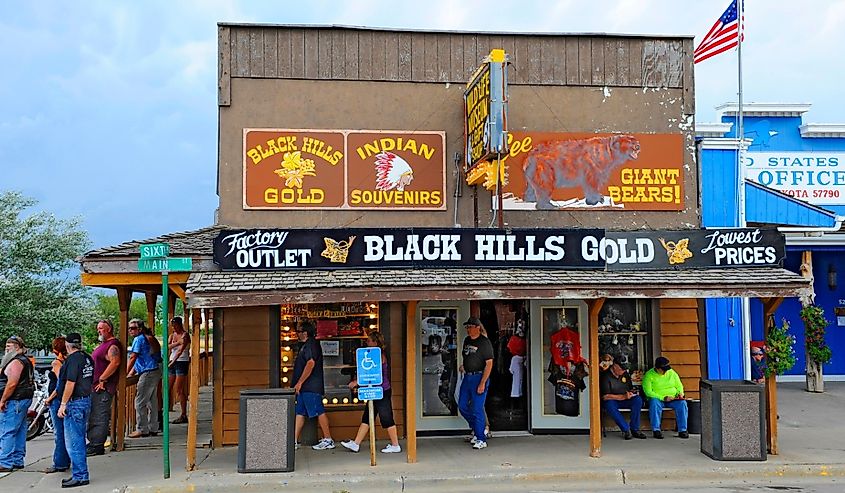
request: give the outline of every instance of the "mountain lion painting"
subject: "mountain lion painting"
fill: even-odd
[[[583,139],[549,141],[538,144],[530,151],[523,164],[526,187],[523,200],[527,202],[536,202],[536,209],[554,209],[551,199],[555,190],[567,187],[580,187],[584,193],[585,203],[590,206],[601,205],[604,199],[602,192],[607,184],[612,172],[629,161],[637,159],[640,149],[640,143],[635,137],[628,135],[603,136]]]

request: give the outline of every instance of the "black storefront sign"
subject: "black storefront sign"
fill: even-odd
[[[763,229],[751,228],[741,229],[728,228],[707,230],[606,232],[605,255],[608,270],[675,269],[781,266],[785,253],[785,242],[782,234],[775,229]],[[625,256],[625,251],[637,251],[639,259],[635,262],[630,261],[630,255]]]
[[[628,232],[606,232],[600,229],[517,229],[511,230],[435,228],[408,228],[362,229],[284,230],[282,229],[252,229],[224,230],[214,240],[214,262],[224,270],[380,269],[401,268],[506,268],[623,270],[743,267],[780,265],[785,253],[783,236],[775,230],[744,229]]]

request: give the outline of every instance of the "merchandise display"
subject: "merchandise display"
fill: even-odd
[[[289,387],[295,384],[291,380],[295,358],[299,345],[295,331],[297,324],[309,319],[316,325],[316,338],[320,343],[323,355],[324,384],[325,388],[323,404],[326,408],[364,405],[357,397],[356,391],[348,389],[348,385],[355,376],[355,350],[363,346],[366,339],[366,331],[379,329],[378,303],[354,303],[308,304],[283,305],[281,309],[281,353],[280,380],[282,387]]]

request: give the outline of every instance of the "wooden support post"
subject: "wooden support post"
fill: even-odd
[[[145,296],[147,308],[147,325],[152,331],[154,335],[156,334],[155,329],[156,313],[157,293],[153,291],[146,291]]]
[[[599,321],[599,313],[605,301],[605,297],[588,301],[589,315],[589,326],[588,330],[589,342],[589,396],[590,406],[589,410],[590,416],[590,457],[598,458],[601,457],[601,405],[599,379],[598,329]]]
[[[213,335],[214,350],[212,371],[213,389],[212,445],[213,448],[222,447],[223,435],[223,374],[222,370],[223,366],[223,342],[222,333],[224,329],[224,310],[221,308],[213,310],[213,322],[214,326]]]
[[[778,455],[778,445],[777,441],[778,433],[777,410],[777,400],[776,375],[768,375],[766,379],[765,387],[766,409],[767,446],[769,454],[774,455]],[[763,300],[764,308],[764,327],[765,333],[764,337],[767,338],[771,327],[774,322],[774,314],[776,310],[782,302],[784,298],[771,298]]]
[[[208,381],[211,371],[210,371],[212,363],[209,351],[209,339],[211,324],[210,310],[203,309],[205,324],[204,342],[205,360],[205,366],[203,386],[208,385],[210,381]]]
[[[132,296],[132,289],[120,286],[117,290],[117,295],[120,313],[119,320],[118,334],[115,334],[120,344],[121,349],[121,361],[118,367],[118,381],[116,394],[114,402],[117,407],[116,420],[112,427],[113,432],[112,435],[115,451],[124,451],[124,444],[126,429],[126,415],[128,404],[127,399],[126,364],[125,360],[127,344],[128,334],[129,309]]]
[[[406,307],[405,335],[406,341],[406,362],[405,381],[406,387],[405,420],[407,463],[417,463],[417,429],[416,420],[417,398],[416,377],[417,371],[416,364],[417,338],[416,315],[417,301],[408,301]],[[373,427],[374,422],[370,421]]]
[[[191,375],[189,397],[188,429],[187,444],[187,458],[186,471],[193,471],[196,467],[196,445],[197,439],[198,417],[199,372],[200,360],[199,354],[200,340],[200,327],[202,318],[200,310],[195,309],[191,311],[191,350],[190,373]]]

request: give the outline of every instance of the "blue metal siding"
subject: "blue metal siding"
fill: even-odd
[[[795,226],[826,227],[833,227],[836,221],[833,215],[820,210],[816,207],[781,195],[754,185],[745,183],[746,201],[746,218],[748,222]]]
[[[734,150],[706,150],[701,150],[701,161],[700,165],[701,173],[702,207],[702,226],[710,227],[738,226],[738,206],[734,185],[737,181],[736,162],[738,153]]]
[[[737,298],[722,298],[705,300],[707,337],[708,379],[743,379],[741,309],[741,300]]]

